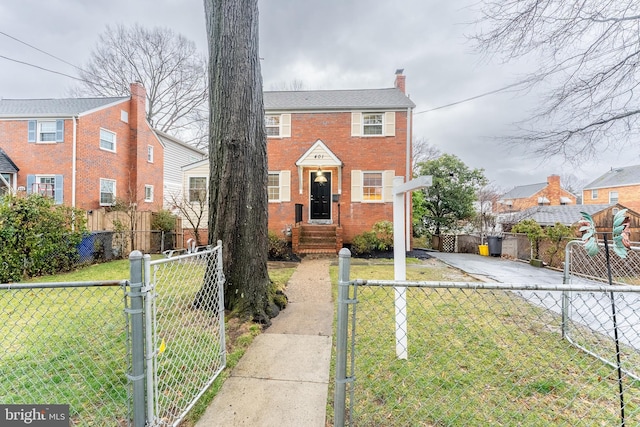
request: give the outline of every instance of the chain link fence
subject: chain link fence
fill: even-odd
[[[129,326],[124,311],[126,282],[115,282],[0,285],[0,399],[3,404],[70,404],[71,425],[120,426],[128,425],[131,415],[129,382],[126,376],[130,369],[127,347]]]
[[[621,313],[639,311],[640,287],[577,284],[533,285],[469,282],[406,282],[349,280],[349,259],[341,255],[336,364],[335,425],[376,426],[474,426],[495,425],[548,426],[640,425],[640,384],[635,372],[640,362],[640,353],[636,345],[640,331],[640,323]],[[566,329],[585,342],[596,343],[611,360],[605,361],[562,338]],[[406,289],[407,327],[398,330],[396,319],[398,301],[396,289]],[[618,307],[619,344],[614,339],[610,295]],[[574,305],[582,304],[583,310],[564,317],[567,293],[573,296]],[[398,348],[405,341],[406,347]]]
[[[177,426],[197,400],[225,367],[226,355],[224,329],[222,247],[220,241],[217,246],[197,253],[152,261],[150,256],[135,250],[130,256],[130,280],[97,282],[0,284],[0,401],[4,404],[69,404],[70,424],[81,426]]]
[[[222,252],[220,242],[217,247],[201,252],[149,262],[151,272],[147,286],[150,297],[146,301],[152,308],[148,310],[149,320],[153,325],[152,348],[156,350],[153,358],[155,413],[156,425],[170,425],[177,426],[198,399],[226,366],[226,353],[225,348]]]

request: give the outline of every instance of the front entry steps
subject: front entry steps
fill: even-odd
[[[305,224],[298,224],[292,231],[292,248],[294,253],[298,255],[315,254],[327,254],[336,255],[342,247],[342,228],[335,225]]]

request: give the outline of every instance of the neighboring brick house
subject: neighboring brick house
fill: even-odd
[[[92,210],[112,205],[116,198],[137,203],[138,211],[154,211],[162,207],[163,193],[163,171],[164,163],[163,146],[148,124],[145,113],[146,91],[140,83],[132,83],[131,96],[102,98],[38,99],[0,99],[0,147],[16,167],[15,186],[16,191],[24,190],[28,193],[39,192],[55,199],[56,203],[72,206],[86,210]]]
[[[613,204],[618,203],[637,212],[640,212],[640,165],[632,166],[613,168],[583,188],[583,204],[599,204],[604,203]]]
[[[526,209],[538,206],[549,206],[576,205],[577,196],[561,187],[559,175],[552,175],[547,178],[547,182],[522,186],[518,186],[506,193],[498,200],[496,208],[496,213],[515,212],[522,211]]]
[[[264,99],[267,140],[268,170],[269,229],[279,237],[290,236],[295,253],[334,252],[344,244],[351,243],[355,236],[371,229],[377,221],[393,221],[392,185],[394,176],[400,176],[406,181],[411,178],[411,127],[414,104],[405,93],[405,77],[400,69],[396,73],[394,87],[382,89],[264,92]],[[208,176],[208,167],[204,161],[185,168],[185,191],[195,196]]]

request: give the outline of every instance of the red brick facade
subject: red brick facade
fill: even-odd
[[[146,90],[139,84],[131,84],[131,98],[118,99],[112,103],[93,110],[62,116],[31,116],[4,118],[0,119],[0,146],[18,167],[17,186],[30,192],[28,177],[42,175],[62,177],[62,200],[64,204],[87,210],[100,209],[100,178],[116,181],[116,198],[137,203],[140,211],[156,211],[162,206],[163,194],[163,148],[147,122],[145,114]],[[35,123],[39,120],[64,121],[64,137],[62,142],[42,143],[29,142],[28,135],[30,122]],[[100,129],[115,133],[115,151],[100,149]],[[149,186],[152,201],[145,201],[145,186]],[[153,154],[152,162],[148,160],[149,149]],[[75,173],[74,168],[74,147],[75,151]]]
[[[527,194],[523,191],[522,197],[510,197],[510,192],[504,195],[502,199],[497,204],[497,212],[515,212],[524,210],[532,207],[541,206],[576,205],[576,196],[561,187],[560,180],[560,176],[556,175],[552,175],[547,178],[547,184],[538,186],[541,188],[532,191]],[[529,186],[524,186],[520,189],[525,189]],[[518,188],[511,190],[517,192]]]
[[[343,243],[349,244],[356,235],[371,230],[376,222],[384,220],[393,221],[393,205],[390,191],[393,177],[400,176],[406,181],[409,171],[411,146],[411,108],[335,108],[303,110],[297,109],[270,111],[266,105],[266,114],[287,113],[281,120],[291,126],[283,136],[269,137],[267,143],[268,167],[271,174],[280,174],[281,182],[290,178],[289,184],[280,189],[280,200],[269,200],[269,229],[280,236],[295,223],[296,204],[302,206],[302,224],[341,224]],[[319,169],[330,181],[329,215],[320,221],[312,219],[312,183]],[[358,129],[359,114],[374,112],[380,114],[385,120],[383,135],[355,136],[353,129]],[[382,177],[378,191],[382,193],[378,200],[367,200],[361,193],[373,190],[364,188],[365,177]],[[404,93],[404,77],[400,72],[396,77],[395,87]]]
[[[583,204],[601,204],[618,203],[626,207],[636,211],[640,211],[640,185],[626,185],[620,186],[605,187],[594,189],[583,190]]]

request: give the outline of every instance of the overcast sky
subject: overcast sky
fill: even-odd
[[[613,167],[640,164],[638,156],[622,158],[617,155],[598,158],[578,169],[560,159],[542,160],[522,153],[521,149],[496,141],[514,130],[513,123],[523,119],[538,102],[539,93],[504,92],[430,112],[425,111],[491,91],[518,81],[532,68],[526,63],[507,65],[478,56],[465,36],[473,33],[476,13],[470,6],[475,0],[397,0],[393,1],[335,0],[312,1],[302,0],[260,0],[260,50],[264,89],[268,90],[295,80],[302,81],[305,89],[356,89],[392,87],[396,68],[404,68],[408,94],[416,105],[414,121],[414,137],[427,140],[443,152],[456,155],[470,167],[482,169],[494,185],[506,191],[516,186],[544,182],[549,174],[574,175],[587,183]],[[75,65],[83,66],[107,25],[138,23],[145,27],[168,27],[195,42],[201,52],[206,52],[206,36],[202,0],[112,0],[107,2],[88,0],[5,0],[0,3],[0,33],[0,98],[65,98],[75,82],[70,78],[15,62],[21,61],[74,76],[74,68],[12,39],[11,36]]]

